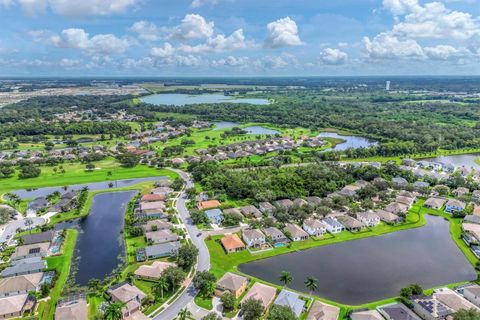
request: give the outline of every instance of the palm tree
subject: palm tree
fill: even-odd
[[[158,295],[158,293],[163,300],[164,295],[164,291],[168,290],[169,288],[169,284],[166,278],[162,277],[154,284],[153,289],[153,290],[157,296]]]
[[[104,312],[104,318],[107,320],[121,320],[123,316],[122,310],[123,306],[124,305],[118,302],[112,302],[107,305],[107,306]]]
[[[318,280],[316,278],[309,276],[311,277],[307,277],[304,283],[306,287],[310,290],[310,295],[315,291],[317,290],[318,284]]]
[[[280,277],[280,281],[282,281],[283,282],[285,287],[287,287],[287,285],[291,283],[293,279],[290,273],[291,272],[283,271],[282,270]]]
[[[192,313],[186,308],[185,308],[181,310],[178,315],[178,320],[184,320],[191,319],[192,317]]]

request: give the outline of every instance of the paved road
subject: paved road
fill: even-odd
[[[32,223],[31,225],[27,225],[26,222],[27,220],[22,218],[18,220],[13,221],[4,226],[0,231],[0,243],[9,242],[16,234],[18,229],[23,230],[27,230],[45,224],[45,219],[41,217],[32,217],[34,218],[29,218]]]
[[[199,254],[197,264],[197,271],[210,270],[210,258],[208,250],[204,242],[204,235],[197,237],[200,231],[191,220],[190,215],[186,207],[186,193],[183,191],[180,195],[176,203],[176,207],[182,220],[193,243],[199,250]],[[174,319],[180,310],[184,308],[192,302],[196,294],[196,290],[191,283],[183,293],[176,300],[153,319],[158,320],[169,320]],[[171,169],[180,175],[186,184],[185,189],[191,188],[195,187],[191,179],[188,174],[180,170]]]

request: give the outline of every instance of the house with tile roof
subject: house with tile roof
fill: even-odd
[[[249,280],[246,277],[229,272],[226,272],[222,277],[216,284],[215,295],[220,298],[225,292],[229,292],[235,296],[236,298],[240,297],[243,293],[247,289]]]

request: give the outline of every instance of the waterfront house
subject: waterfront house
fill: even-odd
[[[274,302],[274,305],[282,306],[290,308],[297,318],[299,318],[304,309],[306,301],[301,299],[300,298],[299,294],[296,293],[285,289],[282,289],[282,290],[277,297]]]
[[[146,232],[145,237],[147,241],[147,242],[155,244],[161,244],[161,243],[177,241],[179,239],[178,235],[177,235],[170,230],[168,229],[163,229],[165,230],[160,230],[148,232]]]
[[[12,296],[17,295],[26,294],[32,291],[39,291],[44,275],[43,271],[38,273],[28,274],[17,276],[4,278],[0,279],[0,297]]]
[[[9,267],[5,268],[1,273],[1,277],[9,277],[42,272],[47,266],[46,260],[43,260],[42,257],[34,257],[18,260],[14,260]]]
[[[161,195],[166,198],[172,193],[175,191],[171,188],[167,186],[160,186],[158,187],[153,189],[150,193],[152,194]]]
[[[146,194],[141,197],[141,202],[153,202],[162,201],[162,202],[166,200],[166,196],[162,194]]]
[[[148,296],[137,287],[126,282],[123,282],[112,287],[107,290],[107,292],[111,297],[112,301],[119,302],[123,304],[122,313],[124,318],[131,317],[135,319],[134,315],[140,312],[140,308],[144,299]]]
[[[34,309],[35,305],[35,298],[31,297],[27,294],[23,294],[19,295],[11,296],[0,298],[0,319],[4,319],[19,318],[25,313],[30,312]]]
[[[423,319],[426,320],[437,320],[444,319],[454,314],[454,310],[450,308],[438,300],[430,296],[415,296],[410,299],[413,306],[413,311]]]
[[[210,223],[219,225],[220,224],[223,222],[223,215],[221,210],[219,209],[208,209],[210,210],[206,210],[205,213],[206,216],[210,222]]]
[[[364,212],[360,212],[356,214],[358,220],[364,224],[365,226],[372,227],[378,225],[380,222],[380,217],[374,213],[370,211],[366,211]]]
[[[253,217],[257,219],[261,218],[262,216],[262,212],[254,206],[252,205],[246,205],[248,206],[241,207],[240,210],[242,214],[246,217]]]
[[[475,306],[480,307],[480,286],[476,284],[474,284],[463,288],[463,294],[466,299],[475,305]]]
[[[221,279],[217,282],[215,290],[215,295],[220,298],[225,292],[229,292],[235,296],[236,298],[240,297],[243,293],[247,289],[249,280],[246,277],[229,272],[228,272],[223,275]]]
[[[309,238],[308,233],[306,232],[301,228],[297,225],[292,223],[286,223],[284,229],[292,241],[300,241],[305,240]]]
[[[364,227],[363,223],[352,217],[348,215],[345,215],[337,217],[337,219],[345,228],[345,229],[350,231],[351,232],[355,232],[359,231]]]
[[[407,205],[409,209],[412,206],[415,201],[415,198],[398,195],[395,200],[395,202]]]
[[[312,305],[306,318],[306,320],[337,320],[339,316],[340,310],[338,307],[330,305],[327,304],[317,300],[314,300],[313,304]]]
[[[151,202],[141,202],[140,205],[140,211],[143,213],[156,212],[165,210],[166,206],[164,201],[153,201]]]
[[[354,312],[350,315],[350,319],[353,320],[384,320],[384,319],[380,313],[376,310],[367,310],[363,311],[360,311]]]
[[[430,197],[424,203],[424,207],[425,207],[437,210],[441,209],[446,202],[446,200],[442,198]]]
[[[173,224],[167,221],[163,220],[149,220],[142,224],[141,227],[144,231],[145,232],[155,231],[162,230],[168,230],[173,228]]]
[[[240,251],[245,250],[246,246],[245,245],[238,236],[237,234],[227,234],[220,240],[222,245],[227,253],[231,253]]]
[[[266,214],[270,213],[274,210],[274,206],[269,202],[260,202],[259,204],[259,208],[261,212]]]
[[[444,211],[448,213],[460,212],[466,209],[466,204],[463,202],[459,200],[455,199],[449,199],[445,206],[445,210]]]
[[[383,306],[377,307],[377,309],[384,318],[388,320],[422,320],[407,307],[404,304],[400,303],[392,303]]]
[[[326,227],[320,220],[316,219],[309,218],[309,219],[304,220],[303,225],[303,229],[311,236],[322,236],[326,231]]]
[[[150,265],[141,265],[134,273],[137,278],[151,280],[158,280],[161,276],[164,270],[170,267],[172,267],[176,266],[176,264],[168,262],[160,261],[155,261]]]
[[[344,226],[339,222],[335,219],[331,217],[327,217],[323,219],[323,223],[325,224],[326,228],[329,233],[334,234],[342,232],[344,230]]]
[[[53,231],[48,231],[44,232],[31,234],[26,235],[22,237],[22,243],[23,245],[27,245],[41,243],[45,242],[52,243],[55,237],[55,232]]]
[[[267,239],[270,238],[274,245],[275,244],[286,244],[288,241],[287,237],[285,236],[283,232],[281,232],[278,228],[274,227],[271,227],[263,229],[263,232],[267,238]]]
[[[260,230],[256,229],[247,229],[243,231],[242,237],[248,247],[259,247],[263,246],[266,242],[266,238],[265,236]]]
[[[88,307],[86,299],[84,295],[76,295],[74,296],[60,300],[57,304],[55,314],[55,320],[88,320]]]
[[[155,219],[168,219],[168,215],[167,215],[162,211],[161,210],[148,212],[142,212],[138,210],[136,210],[134,214],[134,217],[137,219],[148,219],[146,220]]]
[[[467,223],[478,224],[480,225],[480,216],[472,215],[466,215],[463,220],[463,223]]]
[[[286,209],[287,210],[293,206],[293,201],[292,201],[288,199],[282,199],[274,202],[275,206],[282,209]]]
[[[47,199],[43,197],[38,197],[29,203],[27,208],[26,213],[28,216],[35,215],[40,211],[40,210],[45,209],[48,207],[49,203]]]
[[[395,224],[401,222],[402,218],[401,218],[397,215],[393,213],[386,211],[382,209],[377,209],[379,210],[375,210],[374,212],[380,219],[382,221],[389,224]]]
[[[272,303],[275,297],[276,293],[276,289],[270,286],[265,285],[258,282],[256,282],[250,289],[241,301],[242,304],[246,301],[250,299],[259,300],[264,310],[266,310]]]
[[[407,212],[409,208],[408,205],[404,205],[406,204],[396,202],[392,202],[384,208],[384,210],[398,215],[398,214],[405,213]]]
[[[49,252],[50,244],[50,242],[44,242],[40,243],[37,243],[26,245],[17,246],[14,252],[11,257],[12,260],[16,260],[33,257],[43,257],[48,256]]]
[[[170,242],[148,246],[144,248],[138,249],[136,255],[136,261],[142,261],[159,258],[164,257],[168,257],[176,255],[180,246],[179,240],[174,242]]]
[[[221,206],[221,203],[217,200],[205,200],[207,201],[203,201],[199,202],[198,207],[199,210],[205,210],[217,208]]]
[[[460,310],[468,310],[473,309],[480,312],[480,309],[466,299],[464,298],[454,291],[448,288],[434,289],[433,297],[442,303],[456,312]]]

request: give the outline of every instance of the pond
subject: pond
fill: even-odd
[[[215,131],[216,130],[226,129],[235,127],[239,125],[238,123],[226,121],[221,121],[219,122],[214,122],[215,126],[213,130]]]
[[[319,134],[319,137],[324,137],[335,138],[345,140],[345,142],[338,144],[333,148],[327,149],[323,151],[341,151],[346,150],[352,148],[367,148],[373,146],[377,144],[377,142],[358,136],[352,136],[342,135],[332,132],[323,132]]]
[[[449,231],[449,222],[440,217],[425,216],[427,223],[424,227],[406,230],[369,238],[328,245],[256,261],[238,266],[240,271],[264,280],[280,285],[279,276],[282,271],[289,271],[294,279],[289,286],[299,291],[308,292],[304,285],[305,279],[310,276],[318,278],[318,290],[316,294],[320,297],[344,304],[356,305],[393,297],[398,295],[401,288],[413,283],[419,283],[422,287],[427,288],[459,282],[477,279],[475,270],[451,238]]]
[[[253,134],[260,135],[258,134],[267,135],[274,135],[280,133],[279,131],[260,126],[249,126],[242,129],[244,130],[249,134]]]
[[[242,103],[258,105],[266,105],[270,103],[267,99],[257,98],[239,98],[232,96],[227,96],[220,94],[200,94],[196,95],[184,94],[170,93],[172,94],[158,94],[146,96],[140,99],[142,102],[157,105],[170,105],[181,106],[193,104],[203,104],[226,103]]]
[[[94,196],[92,205],[88,216],[71,222],[61,223],[56,226],[57,229],[70,228],[76,228],[80,231],[77,240],[75,250],[73,268],[76,272],[75,277],[75,281],[78,285],[83,286],[87,285],[89,280],[94,278],[101,280],[112,273],[125,259],[125,249],[123,237],[121,233],[124,226],[124,216],[128,203],[138,191],[123,191],[99,194]]]
[[[126,187],[134,185],[143,182],[156,181],[168,178],[164,176],[158,176],[156,177],[152,177],[129,179],[117,180],[98,182],[82,184],[72,185],[68,186],[66,191],[63,186],[49,187],[40,188],[32,190],[18,190],[11,192],[17,195],[21,198],[30,198],[45,197],[53,192],[57,191],[63,194],[68,191],[79,190],[87,186],[91,190],[99,190],[108,189],[111,182],[114,188]]]
[[[474,160],[480,157],[480,154],[476,153],[477,154],[463,154],[447,156],[440,156],[433,158],[425,159],[421,159],[423,160],[441,163],[454,165],[456,167],[463,167],[476,169],[476,170],[480,169],[480,165],[476,164]]]

